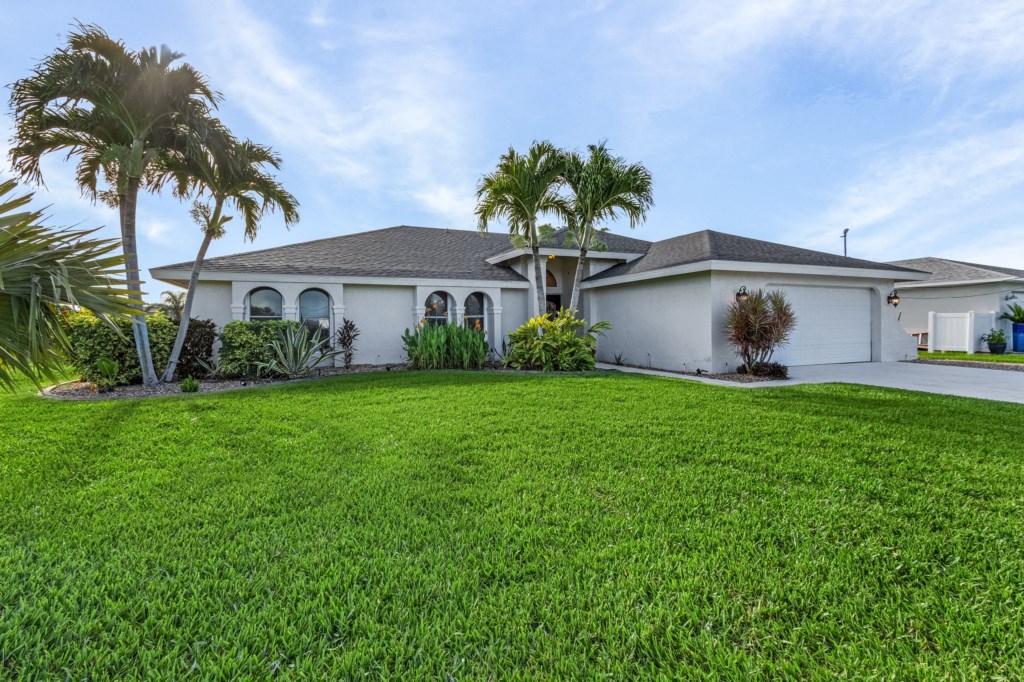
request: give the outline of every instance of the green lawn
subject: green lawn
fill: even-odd
[[[677,678],[690,679],[1009,679],[1024,671],[1024,464],[1020,436],[1024,406],[851,386],[805,386],[751,390],[613,373],[569,377],[484,373],[412,373],[362,375],[246,391],[145,401],[58,403],[27,396],[0,397],[0,678],[107,679],[387,678],[404,679]]]
[[[1012,353],[1008,352],[1001,355],[995,355],[988,353],[982,353],[968,354],[965,352],[941,352],[929,353],[926,351],[919,351],[919,359],[989,362],[1006,363],[1024,363],[1024,353]]]

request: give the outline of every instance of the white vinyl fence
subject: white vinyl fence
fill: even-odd
[[[961,351],[973,354],[985,346],[980,340],[980,336],[997,327],[997,317],[995,312],[977,313],[972,311],[964,313],[943,313],[929,312],[928,325],[928,352],[945,351]]]

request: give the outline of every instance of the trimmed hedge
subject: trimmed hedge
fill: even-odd
[[[176,370],[176,376],[180,379],[190,376],[197,379],[206,377],[208,373],[204,365],[210,366],[212,362],[214,343],[217,337],[216,324],[211,320],[191,319]]]
[[[278,337],[278,331],[291,327],[298,327],[298,321],[234,321],[225,325],[221,331],[218,370],[220,375],[232,377],[254,377],[257,373],[257,366],[263,363],[270,363],[274,358],[271,343]]]
[[[97,383],[105,380],[97,365],[101,359],[108,358],[118,363],[120,370],[112,384],[117,385],[141,383],[141,371],[135,347],[130,320],[126,318],[114,321],[120,335],[108,323],[87,312],[68,314],[65,318],[68,334],[73,350],[71,363],[83,380]],[[186,376],[185,367],[191,372],[197,369],[202,372],[198,359],[210,362],[216,326],[210,320],[192,320],[179,364],[179,374]],[[147,315],[151,351],[158,373],[166,366],[177,332],[177,326],[161,313]]]

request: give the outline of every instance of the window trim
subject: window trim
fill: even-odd
[[[277,289],[267,286],[260,286],[251,290],[246,296],[246,300],[245,313],[247,321],[280,321],[284,319],[284,297]],[[253,306],[252,303],[252,296],[262,291],[270,291],[277,295],[279,303],[279,312],[275,315],[259,315],[254,317],[252,313]]]

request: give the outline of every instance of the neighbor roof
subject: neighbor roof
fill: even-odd
[[[713,260],[776,264],[840,267],[891,271],[896,270],[914,273],[914,269],[847,257],[709,230],[704,230],[653,243],[644,256],[632,261],[615,265],[588,278],[588,282],[631,274],[639,274],[694,263]]]
[[[923,285],[955,282],[988,281],[1006,279],[1024,279],[1024,270],[1019,270],[998,266],[983,265],[934,257],[924,257],[913,259],[893,261],[893,265],[912,268],[932,273],[928,279],[916,284]]]

